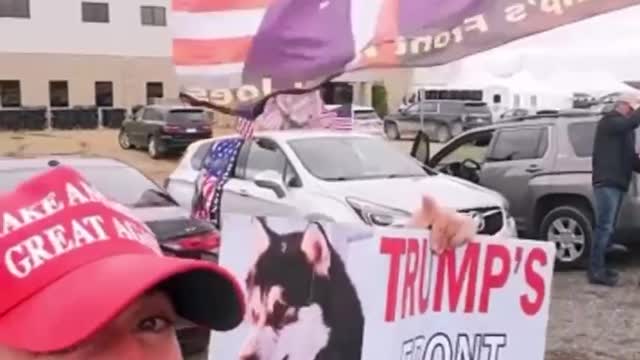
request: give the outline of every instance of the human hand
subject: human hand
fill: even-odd
[[[454,248],[463,244],[471,240],[477,233],[477,228],[473,220],[469,217],[453,210],[439,205],[431,196],[423,195],[421,208],[415,211],[408,225],[414,227],[427,228],[431,227],[431,246],[432,250],[439,254],[448,249]]]

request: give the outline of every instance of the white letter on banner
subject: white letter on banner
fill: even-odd
[[[450,340],[446,334],[442,333],[437,333],[430,338],[427,344],[425,355],[423,358],[425,360],[452,360],[452,345]]]
[[[499,360],[499,349],[505,347],[507,343],[507,338],[505,334],[487,334],[483,336],[483,346],[489,349],[489,353],[488,360]]]

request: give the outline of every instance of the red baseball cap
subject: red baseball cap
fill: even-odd
[[[213,263],[163,256],[156,239],[148,227],[133,217],[127,209],[106,199],[72,169],[61,166],[33,178],[17,187],[14,192],[0,196],[0,344],[13,348],[34,352],[46,352],[62,350],[78,344],[98,331],[140,296],[157,287],[167,292],[180,316],[196,324],[220,331],[233,329],[241,322],[244,314],[244,298],[240,286],[230,273]]]

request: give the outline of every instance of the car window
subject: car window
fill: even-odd
[[[163,120],[163,116],[161,112],[159,110],[151,108],[148,108],[144,110],[143,117],[144,120],[152,120],[159,121]]]
[[[142,110],[142,119],[151,119],[152,117],[152,109],[147,108]]]
[[[546,128],[538,127],[536,128],[527,128],[503,130],[496,134],[496,138],[490,155],[487,157],[487,161],[502,161],[515,160],[534,159],[542,157],[546,151],[548,144]]]
[[[243,176],[246,179],[252,180],[257,174],[266,170],[273,170],[281,174],[284,179],[285,168],[287,164],[287,160],[286,156],[278,146],[270,140],[262,139],[257,139],[250,144]]]
[[[103,194],[110,199],[130,207],[146,207],[169,206],[176,206],[176,204],[169,200],[168,195],[156,184],[137,170],[133,168],[125,166],[110,166],[100,167],[92,166],[88,167],[78,166],[74,166],[85,178]],[[0,172],[0,192],[5,192],[15,188],[18,184],[39,173],[47,169],[45,168],[30,168],[28,169],[20,169],[4,172]]]
[[[438,107],[436,103],[431,103],[427,102],[422,104],[422,111],[426,112],[424,113],[432,112],[436,112],[438,111]]]
[[[466,102],[468,103],[464,103],[464,108],[467,113],[480,113],[487,114],[491,112],[489,108],[486,103],[482,102]]]
[[[357,110],[355,111],[354,112],[354,118],[357,120],[368,120],[379,119],[379,117],[377,113],[373,110]]]
[[[407,113],[416,114],[418,113],[418,104],[413,104],[406,108],[406,111]]]
[[[168,120],[174,122],[181,122],[202,121],[206,121],[206,114],[203,110],[199,109],[174,109],[169,112],[168,116]]]
[[[426,170],[414,159],[394,146],[382,139],[365,137],[320,137],[313,138],[290,140],[288,144],[306,169],[315,177],[327,181],[336,181],[398,177],[404,177],[427,176]]]
[[[190,162],[192,169],[196,170],[200,170],[202,168],[205,158],[214,144],[216,142],[210,141],[199,145],[195,152],[194,152]]]
[[[595,135],[597,122],[580,122],[578,123],[573,123],[568,125],[568,134],[571,145],[577,157],[588,157],[592,156]]]
[[[490,142],[491,144],[492,133],[486,133],[481,135],[469,137],[468,139],[461,142],[457,142],[457,144],[452,144],[454,148],[450,153],[446,155],[439,161],[439,165],[447,165],[452,163],[461,162],[467,159],[473,160],[479,163],[483,163],[485,161],[489,148]]]

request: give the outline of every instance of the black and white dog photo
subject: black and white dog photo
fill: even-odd
[[[355,288],[347,273],[344,263],[330,243],[322,226],[318,223],[309,223],[304,231],[277,233],[268,226],[264,218],[254,218],[255,236],[252,240],[255,247],[255,257],[246,277],[247,303],[247,313],[245,321],[251,329],[239,354],[240,360],[360,360],[364,322],[362,307]]]

